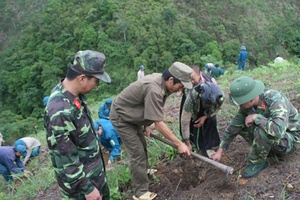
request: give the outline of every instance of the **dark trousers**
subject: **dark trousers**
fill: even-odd
[[[7,167],[1,164],[0,165],[0,175],[1,173],[4,178],[6,182],[12,182],[13,180],[13,179],[9,170]]]
[[[190,124],[190,139],[197,149],[201,151],[202,155],[208,157],[206,150],[215,147],[219,146],[220,142],[219,131],[218,133],[217,124],[217,120],[216,115],[212,117],[208,117],[205,121],[204,125],[200,128],[196,128],[192,125],[194,125],[194,121],[198,119],[199,117],[204,116],[203,109],[201,106],[200,112],[197,115],[197,119],[191,119]],[[180,126],[180,134],[182,134],[181,127],[181,115],[184,103],[184,102],[186,98],[185,94],[184,94],[181,100],[180,111],[179,120]]]
[[[219,134],[217,128],[217,120],[216,116],[212,116],[214,117],[208,117],[205,121],[204,125],[202,127],[198,128],[193,127],[194,124],[191,120],[190,127],[191,132],[190,135],[190,139],[191,141],[195,146],[198,150],[201,150],[201,152],[204,156],[208,157],[206,150],[215,147],[219,146],[220,142],[220,139]]]

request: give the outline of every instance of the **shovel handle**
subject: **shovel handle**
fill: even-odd
[[[225,175],[229,175],[233,174],[234,169],[231,167],[218,162],[208,158],[200,155],[194,152],[191,152],[191,154],[192,156],[210,164],[221,170],[227,174]],[[162,142],[171,146],[175,148],[177,148],[177,146],[172,142],[157,135],[156,134],[150,133],[150,136],[161,141]]]

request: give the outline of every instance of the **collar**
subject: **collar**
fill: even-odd
[[[81,94],[80,93],[78,97],[76,97],[70,92],[65,88],[64,87],[62,84],[62,81],[65,79],[61,79],[58,85],[58,87],[62,94],[69,100],[70,104],[71,104],[80,110],[82,104],[86,104],[86,99],[85,95]]]
[[[165,96],[169,96],[171,94],[167,89],[166,85],[166,81],[164,79],[162,75],[161,78],[161,82],[162,94]]]
[[[264,111],[266,110],[266,103],[264,99],[263,94],[261,94],[260,96],[259,94],[259,99],[257,108]]]

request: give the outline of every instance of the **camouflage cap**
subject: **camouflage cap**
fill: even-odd
[[[168,69],[171,74],[176,78],[181,81],[185,88],[190,89],[193,87],[191,80],[191,74],[193,71],[189,66],[183,63],[179,62],[174,62]]]
[[[230,88],[230,98],[229,100],[231,104],[240,105],[246,103],[250,101],[262,93],[264,89],[264,83],[247,76],[243,76],[236,79],[231,83]]]
[[[76,72],[84,74],[88,76],[93,76],[107,83],[108,83],[112,82],[109,76],[104,70],[105,60],[106,58],[104,54],[96,51],[88,50],[84,50],[86,51],[79,51],[75,54],[73,64],[71,67]]]

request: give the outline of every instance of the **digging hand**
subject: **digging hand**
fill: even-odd
[[[219,162],[221,159],[223,150],[222,150],[220,147],[214,155],[213,154],[212,160],[217,161]]]
[[[27,179],[31,176],[33,176],[33,173],[31,171],[25,170],[22,178]]]
[[[185,141],[185,143],[190,150],[191,152],[192,150],[192,146],[189,140],[187,141]]]
[[[177,149],[178,148],[179,153],[184,154],[189,157],[191,157],[191,153],[189,152],[191,152],[188,146],[182,142],[178,145]]]
[[[33,174],[31,171],[27,170],[25,170],[24,173],[24,175],[28,177],[28,176],[32,176]]]

